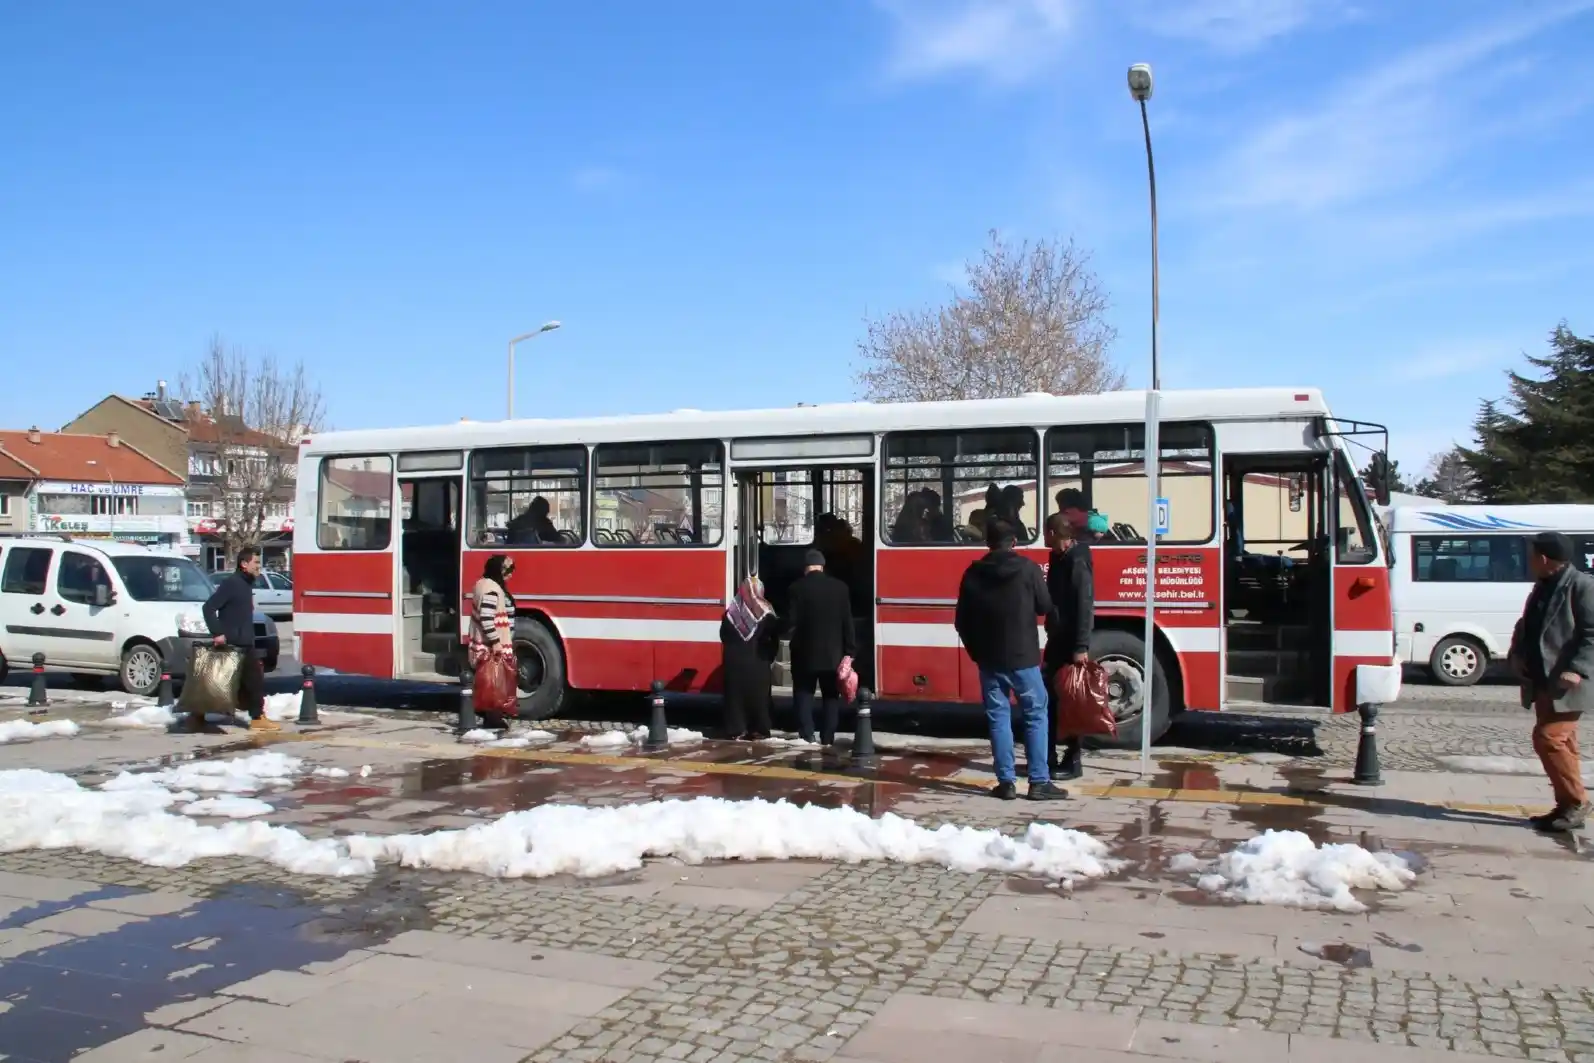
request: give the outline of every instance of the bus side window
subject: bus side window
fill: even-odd
[[[317,536],[317,546],[323,550],[386,550],[391,542],[393,499],[393,462],[388,455],[329,457],[322,460],[320,476]]]
[[[471,458],[471,506],[469,543],[476,546],[510,545],[519,548],[552,548],[580,546],[585,540],[585,515],[588,457],[585,446],[502,448],[476,451]]]
[[[990,430],[936,431],[891,433],[885,439],[885,480],[881,496],[881,529],[884,540],[893,545],[983,543],[985,522],[993,516],[1006,520],[1017,532],[1019,544],[1035,542],[1040,521],[1038,505],[1039,441],[1035,432],[1025,427]]]
[[[723,535],[725,470],[723,444],[718,441],[605,444],[595,447],[593,463],[593,518],[596,544],[602,547],[686,547],[719,545]]]

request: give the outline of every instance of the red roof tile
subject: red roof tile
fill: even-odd
[[[32,480],[37,478],[37,470],[31,468],[0,448],[0,479],[21,480]]]
[[[24,465],[38,470],[37,478],[56,481],[184,485],[185,479],[124,441],[112,447],[107,436],[66,433],[39,432],[39,443],[30,442],[28,431],[0,431],[0,450]]]
[[[234,445],[267,448],[280,448],[282,444],[269,435],[236,423],[229,425],[224,440],[222,427],[213,416],[197,411],[190,407],[184,407],[185,419],[175,423],[187,430],[192,440],[201,443],[228,443]],[[133,404],[153,414],[153,408],[150,400],[135,400]]]

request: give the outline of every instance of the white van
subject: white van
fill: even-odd
[[[1528,563],[1529,541],[1534,534],[1547,530],[1565,533],[1573,540],[1576,564],[1586,570],[1594,569],[1594,505],[1433,505],[1399,505],[1381,513],[1391,546],[1392,588],[1397,660],[1427,666],[1439,683],[1454,686],[1473,685],[1483,677],[1491,663],[1504,660],[1531,584]]]
[[[185,673],[191,643],[209,640],[200,607],[213,591],[211,579],[191,559],[130,544],[38,536],[0,539],[0,682],[9,669],[30,670],[34,653],[44,653],[47,670],[67,671],[96,686],[105,675],[118,675],[123,690],[148,697],[158,692],[163,667],[178,681]],[[257,610],[254,616],[256,646],[267,672],[275,670],[281,645],[273,622]]]

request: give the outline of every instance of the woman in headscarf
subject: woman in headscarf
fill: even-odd
[[[776,614],[765,598],[761,580],[754,574],[741,583],[725,612],[721,625],[724,728],[728,736],[739,740],[756,741],[768,739],[772,730],[770,717],[772,666],[778,647]]]
[[[506,585],[514,569],[514,560],[499,553],[487,559],[482,577],[474,585],[468,661],[474,674],[473,699],[477,713],[486,728],[508,730],[508,718],[518,715],[518,669],[513,644],[515,602]]]

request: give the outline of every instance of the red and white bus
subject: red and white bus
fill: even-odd
[[[458,678],[471,587],[492,553],[512,553],[524,713],[535,718],[555,713],[569,690],[643,691],[658,679],[673,691],[716,692],[720,682],[719,622],[728,596],[744,573],[757,570],[777,611],[815,541],[854,591],[863,679],[884,699],[978,704],[977,673],[960,649],[952,614],[961,573],[983,548],[978,527],[992,506],[1019,518],[1024,552],[1045,563],[1039,529],[1062,489],[1077,488],[1113,528],[1094,548],[1097,628],[1092,652],[1110,668],[1122,742],[1137,745],[1143,720],[1144,522],[1148,509],[1142,392],[903,404],[837,404],[753,411],[495,422],[315,434],[301,443],[295,534],[295,626],[301,660],[349,674],[444,681]],[[1233,389],[1164,393],[1159,443],[1161,494],[1170,500],[1169,532],[1159,538],[1153,735],[1162,733],[1172,713],[1260,701],[1325,705],[1339,712],[1398,694],[1387,554],[1350,455],[1351,437],[1383,429],[1335,419],[1315,389]]]

